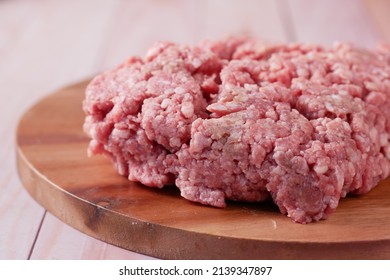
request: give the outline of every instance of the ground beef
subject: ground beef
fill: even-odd
[[[330,48],[301,44],[271,45],[247,38],[229,38],[218,42],[205,42],[197,46],[185,46],[172,43],[158,43],[149,50],[145,58],[132,57],[116,68],[94,78],[87,88],[83,107],[86,114],[84,129],[91,138],[89,154],[105,153],[110,156],[119,173],[150,187],[161,187],[174,183],[186,199],[218,207],[226,207],[226,200],[255,202],[272,199],[283,213],[302,224],[323,219],[336,209],[340,199],[350,193],[364,194],[390,174],[390,47],[383,46],[371,51],[357,48],[347,44],[336,44]]]

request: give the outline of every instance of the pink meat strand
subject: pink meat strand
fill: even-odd
[[[337,208],[340,199],[350,193],[365,194],[389,175],[390,167],[389,135],[390,131],[390,48],[382,46],[375,50],[366,50],[346,44],[336,44],[330,48],[301,44],[269,45],[253,39],[233,37],[214,42],[208,41],[196,46],[188,46],[165,42],[155,44],[144,58],[132,57],[114,69],[101,74],[94,78],[87,88],[83,108],[86,114],[84,129],[91,139],[88,151],[90,155],[104,153],[111,158],[118,173],[147,186],[154,187],[175,184],[185,199],[217,207],[226,207],[226,200],[255,202],[272,199],[282,212],[296,222],[307,223],[324,219]]]

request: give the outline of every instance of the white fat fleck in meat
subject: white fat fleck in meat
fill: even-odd
[[[167,94],[171,94],[175,92],[175,89],[171,88],[168,88],[164,90],[164,94],[169,95]]]
[[[372,140],[375,141],[376,141],[376,140],[378,136],[378,130],[374,127],[370,129],[370,134],[369,134]]]
[[[186,91],[181,87],[178,87],[174,89],[174,92],[177,94],[182,94]]]
[[[166,98],[162,101],[161,106],[161,108],[165,109],[170,105],[168,104],[172,104],[171,103],[170,99]]]
[[[348,91],[344,90],[340,90],[338,93],[343,96],[345,96],[349,95]]]
[[[314,167],[314,171],[318,174],[323,174],[327,172],[328,170],[328,166],[324,164],[322,165],[315,165]]]
[[[382,146],[386,146],[384,145],[388,144],[388,137],[387,133],[382,133],[380,136],[380,145]]]
[[[114,128],[112,132],[112,136],[115,137],[126,139],[130,136],[130,131],[125,129],[118,129]]]
[[[334,109],[333,105],[329,102],[325,102],[325,105],[326,109],[327,109],[332,112],[334,111]]]
[[[181,108],[181,111],[185,118],[191,118],[194,114],[194,108],[193,104],[189,102],[185,102],[185,104],[184,102]]]
[[[202,64],[202,63],[199,59],[195,59],[192,61],[192,65],[196,68],[199,68]]]
[[[341,198],[350,193],[365,194],[390,174],[390,147],[389,143],[390,123],[390,48],[367,50],[341,43],[329,48],[295,43],[278,45],[266,44],[252,38],[229,38],[223,40],[206,42],[195,46],[185,46],[169,42],[156,43],[144,58],[132,57],[117,67],[95,77],[87,87],[83,107],[86,117],[83,129],[91,139],[87,155],[103,153],[110,157],[119,174],[150,187],[161,187],[175,184],[184,198],[196,202],[217,207],[229,207],[229,201],[259,202],[272,199],[282,213],[299,223],[308,223],[327,218],[335,211]],[[270,225],[276,230],[276,221]]]

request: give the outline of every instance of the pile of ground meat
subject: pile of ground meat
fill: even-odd
[[[94,78],[87,88],[83,107],[86,114],[84,129],[91,138],[89,154],[108,154],[120,174],[152,188],[175,184],[180,190],[182,196],[188,200],[218,207],[226,207],[226,200],[254,202],[272,199],[282,212],[296,222],[307,223],[325,218],[337,208],[340,199],[350,193],[362,194],[368,192],[390,173],[390,47],[382,46],[372,51],[354,47],[348,44],[336,44],[330,48],[313,45],[295,44],[269,45],[250,38],[228,38],[220,41],[206,42],[196,46],[180,45],[168,42],[157,43],[149,50],[144,58],[132,57],[116,68]]]

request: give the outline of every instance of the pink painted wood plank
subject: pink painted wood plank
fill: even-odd
[[[0,259],[26,259],[28,256],[44,212],[44,209],[31,199],[21,186],[15,167],[16,166],[15,157],[14,134],[19,112],[18,103],[21,99],[15,89],[15,85],[16,77],[11,81],[6,80],[8,68],[12,68],[12,60],[9,56],[13,48],[17,43],[25,35],[24,23],[29,22],[26,19],[30,13],[34,13],[33,6],[26,1],[0,1],[0,101],[3,105],[0,114],[0,146],[1,144],[0,154]]]
[[[269,0],[247,0],[243,1],[227,0],[218,0],[214,1],[206,1],[205,16],[201,21],[201,27],[203,31],[203,36],[213,38],[217,38],[225,35],[234,34],[247,33],[264,40],[277,41],[285,41],[286,38],[282,23],[279,17],[277,2]]]
[[[115,66],[131,55],[139,55],[143,56],[148,48],[157,41],[173,41],[181,43],[193,43],[193,35],[191,31],[191,14],[184,12],[187,4],[191,4],[193,1],[168,0],[162,1],[131,1],[121,0],[116,2],[116,9],[110,24],[105,31],[104,42],[100,45],[104,46],[104,50],[100,53],[99,62],[95,70],[100,71]]]
[[[295,34],[295,40],[304,42],[315,43],[330,45],[335,41],[347,41],[363,47],[371,47],[376,46],[381,39],[381,36],[361,0],[330,0],[326,1],[318,0],[290,0],[284,4],[284,8],[291,10],[291,17],[290,24],[292,24]]]
[[[370,14],[372,18],[372,19],[376,24],[378,27],[383,38],[386,43],[390,43],[390,1],[386,0],[365,0],[364,3],[366,8]]]
[[[0,187],[1,194],[0,199],[0,259],[27,259],[30,252],[31,247],[33,243],[43,215],[44,209],[29,197],[22,187],[16,174],[12,169],[14,167],[15,161],[13,160],[10,162],[0,164],[2,172]],[[11,159],[10,155],[7,159]]]
[[[49,1],[41,0],[31,1],[21,0],[19,1],[0,1],[0,101],[3,105],[0,114],[0,143],[2,148],[0,151],[0,259],[24,259],[28,258],[43,216],[44,210],[26,192],[19,181],[16,169],[14,137],[18,121],[25,110],[40,98],[59,87],[93,74],[95,62],[101,44],[102,36],[99,30],[103,29],[110,17],[113,2],[107,1]],[[86,13],[90,15],[89,21],[84,19]]]
[[[143,45],[147,40],[143,32],[139,33],[136,17],[140,13],[139,21],[147,20],[145,24],[149,23],[153,20],[160,20],[157,16],[159,12],[158,7],[151,13],[142,1],[115,1],[110,8],[107,20],[102,24],[101,16],[92,15],[84,9],[84,13],[73,15],[73,22],[88,21],[98,19],[100,24],[88,31],[87,34],[100,34],[101,38],[97,44],[90,39],[83,41],[91,48],[90,52],[95,54],[93,59],[87,59],[80,53],[73,53],[72,56],[65,59],[78,63],[84,59],[92,63],[93,72],[98,71],[97,66],[103,59],[105,52],[111,48],[112,52],[112,56],[108,55],[105,64],[116,64],[120,62],[114,60],[123,49],[126,57],[129,56],[128,49],[133,49],[136,54],[137,46],[143,51],[147,47]],[[135,259],[147,259],[148,257],[137,254],[112,246],[89,237],[77,231],[48,215],[44,221],[32,253],[31,258],[36,259]],[[58,30],[64,30],[58,40],[65,40],[69,37],[67,33],[84,34],[74,28],[67,30],[63,25],[67,23],[57,18]],[[110,36],[114,32],[119,35],[117,41],[104,39]],[[80,44],[80,40],[75,40],[73,48],[78,49],[83,48]],[[179,24],[180,20],[171,19],[170,28]],[[128,27],[129,18],[136,23],[133,30]],[[135,40],[126,40],[126,38],[135,38],[136,36],[141,45],[134,44]],[[142,14],[143,7],[148,12],[147,16]],[[94,7],[95,12],[99,11],[99,7]],[[54,13],[56,12],[55,7],[45,8],[48,9],[54,9]],[[70,7],[62,7],[59,12]],[[66,73],[62,76],[68,77],[70,73]],[[80,73],[85,73],[88,71],[80,71]],[[73,4],[68,6],[75,8]],[[134,37],[128,36],[134,33]],[[116,11],[115,15],[112,11]],[[90,66],[87,70],[91,70]]]
[[[176,0],[154,1],[128,1],[123,0],[114,2],[110,9],[110,18],[89,32],[93,34],[101,34],[101,39],[96,46],[92,46],[92,52],[97,52],[97,57],[94,61],[94,71],[100,71],[113,66],[117,64],[130,55],[137,54],[143,55],[147,48],[157,40],[170,40],[175,42],[192,44],[209,37],[221,38],[226,35],[249,31],[255,36],[271,40],[285,41],[285,35],[275,3],[271,1],[216,1],[212,3],[207,1],[182,1]],[[48,215],[45,219],[33,251],[32,258],[36,259],[59,258],[73,259],[120,258],[145,258],[145,256],[134,254],[88,237],[72,229]],[[61,31],[60,39],[67,38],[70,29],[76,34],[84,34],[74,28],[61,26],[61,18],[56,20],[58,25],[56,29]],[[73,22],[86,21],[90,21],[92,16],[88,13],[72,15]],[[69,60],[79,61],[84,58],[80,51],[65,58]],[[73,48],[81,49],[79,40],[75,40]],[[61,9],[69,9],[67,3]],[[258,13],[267,14],[259,18]],[[68,77],[70,73],[64,73],[63,76]],[[87,45],[89,39],[83,39]],[[88,68],[80,73],[87,73]],[[100,8],[94,7],[95,12]],[[73,7],[74,3],[68,5]]]
[[[89,260],[106,259],[152,259],[154,258],[131,252],[95,239],[84,234],[67,225],[55,217],[48,213],[42,226],[40,235],[35,246],[31,259],[60,259],[64,260],[73,259],[85,259]]]
[[[155,40],[170,40],[182,43],[194,43],[206,38],[219,38],[229,34],[236,34],[245,31],[262,38],[274,40],[284,40],[285,36],[274,1],[216,1],[212,2],[191,0],[185,1],[174,0],[156,1],[74,1],[48,1],[43,0],[31,1],[6,1],[0,3],[0,84],[2,91],[1,98],[10,105],[2,111],[0,117],[4,120],[6,116],[13,121],[1,123],[1,134],[14,134],[17,121],[25,110],[41,97],[61,86],[93,74],[98,71],[118,63],[126,57],[133,54],[142,54]],[[8,229],[1,232],[1,258],[27,258],[41,221],[43,210],[26,193],[21,187],[14,168],[2,168],[0,188],[3,194],[1,202],[9,208],[0,208],[0,227]],[[44,220],[32,252],[32,258],[144,258],[130,252],[122,250],[90,238],[69,228],[48,215]],[[1,153],[2,162],[13,162],[14,140],[2,140],[2,144],[9,152]],[[68,244],[77,244],[72,250],[64,251]]]
[[[195,0],[131,1],[121,0],[117,6],[117,10],[111,25],[107,32],[105,51],[101,53],[101,61],[97,69],[102,70],[112,67],[131,55],[144,55],[147,49],[155,42],[161,40],[187,44],[195,44],[206,39],[218,39],[230,35],[249,34],[265,40],[276,41],[285,41],[286,38],[275,0],[244,0],[240,1],[232,0]]]

